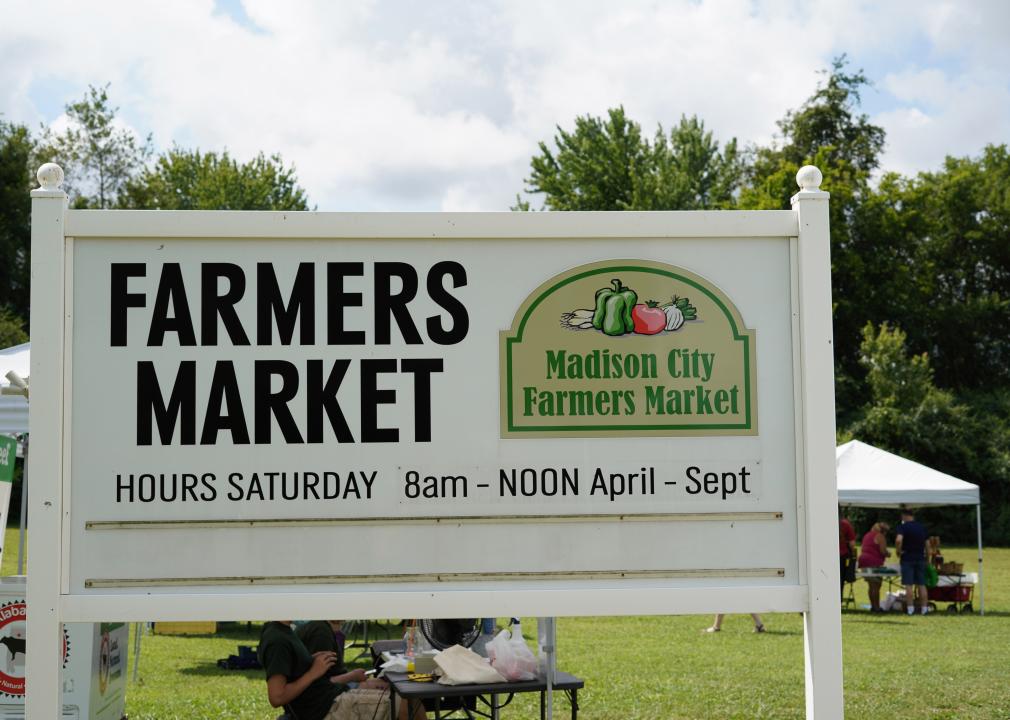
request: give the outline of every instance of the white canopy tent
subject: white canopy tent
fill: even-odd
[[[984,614],[984,591],[982,581],[982,548],[980,498],[978,486],[854,439],[836,448],[836,469],[839,504],[845,506],[888,508],[954,505],[974,505],[976,510],[978,549],[978,568],[980,613]]]
[[[28,432],[28,404],[23,396],[0,395],[0,434],[19,434]],[[0,378],[3,378],[3,385],[8,386],[5,376],[7,372],[13,371],[25,379],[29,376],[30,356],[30,342],[0,350]]]

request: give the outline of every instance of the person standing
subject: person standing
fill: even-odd
[[[890,555],[886,543],[886,534],[890,528],[885,522],[880,521],[874,524],[868,532],[863,536],[861,544],[861,551],[858,558],[858,567],[863,568],[878,568],[883,566],[885,559]],[[882,578],[878,577],[866,577],[872,613],[881,613],[880,598]]]
[[[926,570],[926,542],[928,534],[925,527],[915,520],[913,511],[908,508],[902,508],[902,523],[897,527],[895,548],[900,560],[902,582],[905,588],[907,614],[913,615],[917,606],[922,615],[928,614],[928,602],[925,576]]]
[[[713,633],[721,631],[721,627],[724,619],[724,614],[716,614],[713,625],[705,629],[703,632],[708,633]],[[767,632],[759,614],[751,613],[751,616],[754,622],[754,633],[762,633]]]
[[[841,517],[839,521],[840,577],[840,596],[844,604],[844,587],[846,582],[854,582],[854,576],[855,544],[856,534],[848,518]]]

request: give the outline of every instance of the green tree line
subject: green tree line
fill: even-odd
[[[886,133],[860,111],[860,93],[870,84],[863,72],[852,72],[843,57],[835,61],[810,99],[782,116],[773,144],[740,149],[735,139],[721,144],[697,117],[684,117],[667,133],[661,126],[650,139],[620,106],[601,117],[578,117],[571,129],[558,127],[552,142],[541,142],[515,209],[591,210],[789,209],[798,168],[810,163],[824,173],[823,189],[831,193],[832,284],[836,357],[836,398],[839,441],[857,438],[981,486],[984,534],[987,542],[1010,546],[1010,155],[1005,144],[985,146],[976,157],[948,157],[940,168],[908,177],[880,168]],[[974,514],[959,507],[920,512],[932,529],[952,541],[970,542],[974,537]]]

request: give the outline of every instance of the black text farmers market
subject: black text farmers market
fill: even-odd
[[[469,312],[452,290],[467,285],[467,271],[456,261],[439,261],[424,271],[402,262],[300,262],[284,293],[273,263],[257,262],[255,268],[220,262],[199,263],[198,278],[188,267],[185,275],[179,263],[111,263],[109,347],[173,348],[177,347],[390,346],[395,328],[404,345],[455,345],[469,334]],[[431,441],[432,376],[443,371],[442,357],[398,357],[378,352],[363,360],[335,359],[333,351],[296,362],[257,355],[250,371],[238,371],[233,360],[171,360],[156,352],[137,352],[136,377],[137,445],[214,444],[221,434],[235,444],[267,444],[276,441],[276,424],[285,443],[320,443],[332,433],[339,442],[399,442],[400,428],[378,426],[378,406],[404,402],[381,376],[395,374],[411,375],[415,442]],[[347,376],[357,376],[359,401],[347,416],[336,395]],[[347,321],[347,308],[363,308],[371,321],[352,328]],[[424,318],[412,301],[423,294],[440,309]],[[305,416],[296,419],[287,405],[299,395],[305,398]],[[197,418],[198,392],[207,398],[203,417]],[[371,276],[371,293],[357,292],[366,274]],[[158,278],[152,293],[143,291],[146,277]],[[143,318],[145,333],[138,333],[130,318]],[[214,372],[198,372],[198,364],[212,365]],[[317,333],[317,315],[324,330]]]

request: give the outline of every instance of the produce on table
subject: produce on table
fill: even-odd
[[[632,317],[634,324],[634,333],[648,335],[658,334],[667,328],[667,315],[664,309],[660,308],[658,302],[651,300],[646,303],[635,305],[632,312]]]
[[[619,279],[612,279],[610,288],[602,288],[596,292],[596,303],[592,323],[593,327],[611,336],[617,336],[632,332],[636,329],[632,315],[632,311],[637,303],[637,295],[635,291],[623,285]]]

